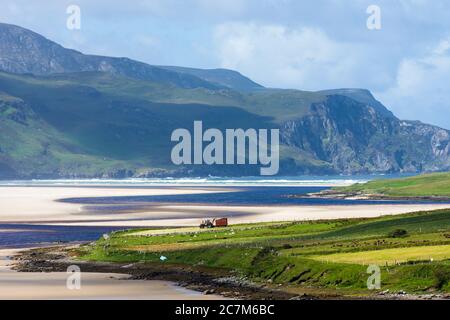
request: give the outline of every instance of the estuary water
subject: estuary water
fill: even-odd
[[[155,204],[172,204],[238,206],[303,205],[344,205],[397,204],[429,204],[436,203],[432,201],[412,200],[374,200],[352,199],[340,199],[322,198],[306,195],[315,193],[329,189],[329,187],[309,187],[301,186],[297,187],[269,186],[253,186],[249,187],[221,187],[215,192],[210,193],[139,196],[109,197],[81,198],[75,198],[65,199],[64,202],[91,205],[107,205],[108,210],[114,210],[114,206],[117,206],[119,210],[130,209],[134,206],[139,207]],[[209,189],[214,191],[214,186]]]
[[[88,188],[97,186],[114,188],[119,186],[123,188],[181,188],[185,187],[196,188],[208,188],[214,192],[209,193],[177,194],[141,196],[73,198],[59,200],[64,202],[81,204],[93,212],[100,211],[111,213],[127,210],[131,211],[144,209],[149,206],[168,204],[239,206],[278,206],[303,205],[307,206],[340,205],[346,206],[363,204],[368,205],[375,204],[413,204],[432,203],[428,201],[389,201],[328,199],[305,197],[306,194],[318,192],[334,186],[345,185],[383,178],[387,176],[368,176],[348,177],[344,176],[314,177],[286,177],[269,179],[265,178],[216,178],[218,177],[175,179],[171,178],[161,179],[98,180],[50,180],[6,181],[0,182],[0,186],[5,187],[25,186],[76,187]],[[48,244],[72,242],[83,242],[96,240],[104,234],[117,230],[125,229],[123,227],[77,226],[48,225],[33,223],[22,223],[18,224],[4,223],[1,219],[2,212],[0,212],[0,248],[17,248]]]

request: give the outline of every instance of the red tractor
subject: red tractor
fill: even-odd
[[[228,225],[228,219],[226,218],[222,218],[218,219],[214,218],[215,219],[206,219],[202,221],[199,227],[202,229],[208,228],[208,229],[212,228],[221,227],[227,227]]]

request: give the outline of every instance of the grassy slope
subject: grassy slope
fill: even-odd
[[[311,113],[311,104],[324,102],[329,94],[343,94],[355,100],[375,105],[380,111],[383,107],[368,93],[358,90],[344,90],[317,92],[308,92],[295,90],[268,89],[243,92],[228,89],[212,90],[203,88],[187,89],[98,72],[90,72],[54,75],[45,77],[0,73],[0,89],[9,96],[24,100],[52,130],[51,135],[57,139],[70,141],[70,146],[76,146],[78,152],[73,152],[68,148],[58,153],[58,160],[49,163],[47,171],[60,170],[57,161],[69,158],[73,163],[80,162],[85,169],[78,172],[106,172],[110,168],[146,171],[152,169],[175,169],[170,160],[170,133],[177,128],[191,128],[194,120],[202,119],[205,127],[226,128],[269,128],[278,126],[286,120],[299,119]],[[299,168],[305,172],[320,173],[333,172],[333,166],[313,152],[282,144],[280,148],[281,168],[294,173]],[[395,139],[391,141],[382,133],[371,138],[374,145],[381,145],[391,152],[400,145],[412,156],[416,152],[410,147],[416,145],[407,139]],[[195,168],[213,175],[226,175],[234,172],[223,172],[221,168],[206,168]],[[258,174],[255,167],[244,169],[228,169],[247,175]],[[7,160],[0,160],[0,164],[14,165],[21,167],[17,157]],[[95,165],[87,167],[82,155],[88,155],[95,159]],[[337,105],[333,108],[347,114],[347,109]],[[16,130],[18,126],[9,128],[11,132]],[[360,164],[354,163],[353,168],[358,168]],[[24,134],[33,135],[29,129]],[[354,108],[350,102],[346,108]],[[0,139],[0,148],[4,141]]]
[[[142,81],[99,72],[86,73],[65,74],[33,79],[34,83],[45,84],[51,82],[61,85],[85,85],[94,88],[99,91],[117,96],[137,98],[148,101],[183,105],[190,104],[203,104],[212,106],[237,107],[260,116],[271,117],[276,122],[298,117],[307,114],[309,107],[312,103],[325,101],[326,97],[325,93],[295,90],[269,89],[246,92],[235,91],[230,89],[212,90],[202,88],[184,89],[173,86],[168,86],[148,81]]]
[[[100,168],[107,169],[119,165],[118,162],[97,158],[86,153],[80,145],[66,136],[62,135],[51,126],[37,116],[29,106],[21,99],[4,94],[0,94],[0,162],[4,161],[10,165],[10,170],[17,172],[21,175],[25,176],[29,175],[39,167],[40,172],[43,176],[53,174],[56,167],[62,172],[66,171],[68,175],[83,172],[88,175],[91,171],[96,171]]]
[[[399,179],[381,180],[372,181],[365,184],[356,184],[352,186],[344,188],[339,188],[336,190],[347,192],[360,192],[366,194],[376,194],[395,197],[400,197],[404,196],[409,197],[426,197],[439,196],[450,197],[450,173],[436,173],[434,174],[428,174]]]
[[[158,258],[163,254],[169,259],[163,263],[203,266],[237,272],[256,281],[282,284],[290,290],[299,291],[307,287],[338,290],[338,292],[350,294],[369,294],[366,288],[367,268],[358,258],[367,256],[383,258],[378,252],[385,254],[386,250],[397,250],[403,252],[403,258],[407,263],[395,264],[391,254],[378,261],[382,266],[382,289],[403,290],[414,292],[423,292],[431,289],[449,292],[450,268],[450,209],[433,212],[425,212],[400,216],[360,220],[322,221],[316,222],[269,224],[243,225],[203,232],[195,232],[191,229],[180,229],[172,233],[148,236],[134,231],[129,231],[113,234],[109,240],[102,239],[92,245],[82,248],[82,258],[99,261],[125,262],[146,261],[150,263],[163,264]],[[434,262],[419,260],[424,257],[420,253],[420,248],[426,247],[425,252],[431,258],[429,249],[433,246],[440,249]],[[400,238],[389,238],[389,233],[399,228],[407,230],[408,236]],[[344,263],[336,260],[336,254],[350,255],[353,263]]]
[[[186,89],[97,72],[91,72],[57,75],[41,77],[0,73],[0,86],[5,93],[0,97],[0,101],[9,97],[25,101],[45,124],[39,131],[50,128],[49,135],[57,139],[69,141],[71,146],[76,146],[77,152],[72,152],[67,148],[57,154],[59,158],[49,162],[49,171],[61,168],[56,163],[64,158],[71,158],[74,162],[86,163],[78,151],[98,159],[92,167],[81,171],[86,173],[99,171],[101,167],[150,168],[166,168],[170,162],[170,134],[176,128],[191,128],[194,120],[202,119],[205,126],[220,128],[270,128],[287,119],[300,117],[308,113],[310,103],[324,101],[325,95],[318,93],[304,92],[293,90],[266,90],[243,93],[231,90]],[[314,160],[314,156],[282,145],[281,152],[281,159],[292,158],[300,167],[322,167],[329,168],[329,164]],[[36,141],[31,144],[19,144],[17,153],[28,152],[24,149],[42,149],[42,143]],[[14,162],[20,167],[18,158],[13,154],[6,163],[10,164]],[[8,132],[20,131],[21,127],[12,123]],[[30,125],[29,130],[22,131],[23,135],[32,135]],[[54,146],[58,141],[45,143]],[[0,139],[0,146],[6,142]],[[189,108],[189,112],[179,111]]]
[[[177,128],[190,128],[195,120],[202,119],[206,125],[219,128],[230,128],[236,126],[244,128],[251,127],[270,127],[269,118],[252,114],[240,108],[199,104],[191,104],[188,98],[184,104],[155,102],[145,96],[147,92],[154,93],[164,97],[164,90],[169,90],[170,95],[177,95],[170,91],[183,90],[170,87],[161,87],[152,83],[134,81],[124,78],[116,78],[95,74],[91,76],[84,74],[74,80],[60,79],[46,79],[30,76],[19,76],[0,73],[0,86],[9,96],[25,101],[45,125],[38,130],[42,132],[49,128],[55,140],[51,145],[57,144],[58,139],[71,141],[77,148],[85,153],[101,159],[120,161],[126,161],[138,167],[166,167],[170,162],[170,133]],[[19,153],[34,148],[41,148],[42,143],[36,141],[32,146],[25,144],[17,145]],[[20,127],[11,121],[10,132],[21,131]],[[66,156],[78,157],[76,153],[68,151]],[[24,130],[23,135],[33,136],[30,130]],[[180,108],[189,108],[189,112],[179,112]],[[0,146],[8,142],[0,140]],[[4,116],[0,114],[0,120],[5,120]],[[12,154],[15,161],[19,160]]]
[[[370,251],[360,252],[338,253],[329,255],[315,256],[311,258],[327,262],[349,263],[364,264],[362,265],[375,264],[382,265],[387,264],[404,263],[409,261],[446,260],[450,258],[450,245],[443,245],[439,246],[420,246],[408,248],[399,248]]]

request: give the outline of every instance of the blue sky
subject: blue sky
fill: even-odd
[[[54,0],[27,1],[23,0],[1,0],[0,21],[27,27],[65,46],[87,53],[127,57],[158,65],[178,65],[203,68],[225,67],[237,70],[265,86],[311,90],[350,87],[368,88],[400,118],[423,121],[450,128],[450,2],[446,0],[317,0],[313,1],[283,0],[133,0],[128,1],[110,0],[80,0],[76,1]],[[66,9],[71,3],[81,7],[81,30],[67,30],[66,25]],[[367,16],[366,10],[369,5],[378,5],[381,10],[381,30],[369,30],[366,25]]]

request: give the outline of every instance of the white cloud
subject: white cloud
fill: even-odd
[[[349,44],[335,41],[320,29],[307,27],[289,28],[284,25],[248,23],[225,23],[216,27],[215,32],[216,50],[221,67],[235,69],[268,86],[285,87],[314,90],[337,87],[356,87],[361,85],[360,79],[370,73],[373,68],[364,58],[365,48],[357,43]],[[369,81],[376,82],[379,77],[375,75]]]
[[[450,117],[446,116],[450,111],[450,93],[448,87],[450,80],[450,38],[446,38],[432,46],[420,57],[399,59],[397,63],[387,61],[382,49],[377,49],[369,43],[336,41],[320,29],[305,27],[289,27],[278,24],[240,23],[236,22],[222,24],[216,27],[214,35],[217,55],[222,67],[238,70],[260,83],[271,87],[294,88],[306,90],[318,90],[330,88],[359,87],[374,90],[376,96],[390,108],[402,119],[419,120],[450,128]]]
[[[405,59],[401,62],[397,72],[396,84],[384,92],[379,93],[380,98],[396,112],[399,117],[406,119],[419,119],[425,122],[432,122],[447,128],[450,128],[450,95],[449,91],[450,75],[450,39],[444,39],[422,57]]]

